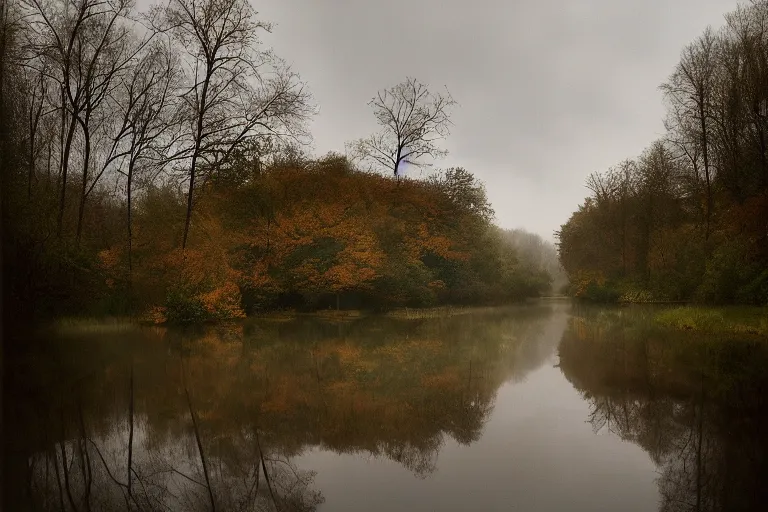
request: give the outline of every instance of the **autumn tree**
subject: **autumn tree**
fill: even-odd
[[[575,285],[574,292],[585,296],[621,298],[625,300],[694,299],[710,302],[768,302],[768,239],[765,235],[768,206],[768,138],[768,65],[768,2],[762,0],[741,6],[726,16],[726,24],[719,32],[707,27],[702,36],[686,47],[669,80],[661,86],[667,104],[666,135],[630,164],[590,176],[587,185],[592,193],[559,231],[560,258]]]
[[[443,93],[432,93],[426,85],[409,76],[404,82],[381,91],[367,103],[372,108],[377,121],[381,128],[377,133],[349,144],[351,152],[360,159],[368,161],[381,168],[391,170],[396,177],[401,176],[406,165],[420,167],[431,165],[422,158],[440,158],[446,155],[447,151],[439,147],[439,142],[449,135],[452,109],[456,106],[456,102],[447,90]]]
[[[163,25],[173,34],[183,56],[183,65],[188,76],[188,84],[180,96],[186,113],[184,137],[179,141],[175,158],[186,166],[187,192],[187,207],[181,248],[187,246],[197,183],[202,176],[229,163],[234,152],[245,143],[265,135],[298,138],[306,135],[303,124],[313,111],[309,94],[297,75],[271,53],[260,47],[259,32],[271,30],[271,25],[256,18],[257,14],[247,0],[172,0],[159,12]]]
[[[439,141],[448,135],[451,111],[456,104],[448,92],[435,93],[413,78],[380,93],[371,103],[382,131],[357,147],[368,151],[364,158],[392,169],[395,178],[361,171],[343,155],[317,159],[305,152],[307,118],[315,111],[300,77],[260,43],[261,34],[270,30],[246,0],[171,0],[146,12],[136,11],[132,0],[19,0],[12,22],[3,21],[0,113],[2,117],[3,221],[12,228],[3,232],[3,255],[11,274],[9,298],[44,317],[55,314],[137,314],[148,320],[189,321],[230,319],[261,308],[389,307],[460,303],[497,303],[539,294],[542,275],[522,265],[516,250],[492,224],[493,213],[482,183],[466,169],[454,168],[426,180],[399,181],[406,165],[430,165],[429,159],[445,155]]]

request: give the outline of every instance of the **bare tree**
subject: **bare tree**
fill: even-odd
[[[404,82],[379,92],[368,104],[372,107],[378,123],[381,127],[380,131],[368,137],[351,143],[351,151],[353,155],[383,168],[391,170],[397,178],[402,174],[402,163],[420,167],[431,165],[419,159],[424,157],[441,158],[448,152],[438,146],[438,142],[449,135],[451,110],[457,104],[448,91],[443,94],[430,92],[427,86],[414,78],[408,77]]]
[[[692,129],[696,131],[698,147],[702,156],[706,199],[706,228],[705,237],[709,237],[713,202],[713,194],[712,189],[713,175],[710,163],[710,154],[711,138],[709,132],[709,126],[711,117],[713,86],[717,61],[717,36],[709,26],[696,41],[686,47],[676,68],[667,83],[663,84],[661,88],[672,107],[671,111],[675,114],[667,128],[689,133]],[[694,150],[687,153],[693,154]]]
[[[726,38],[731,41],[732,50],[729,54],[729,61],[724,60],[723,67],[727,67],[730,60],[732,71],[727,84],[735,91],[742,110],[744,134],[746,148],[754,156],[759,169],[759,180],[754,180],[768,187],[768,2],[753,1],[752,5],[740,6],[733,12],[726,16]]]
[[[186,216],[181,248],[187,245],[194,202],[195,188],[202,172],[209,173],[230,163],[233,153],[249,141],[265,135],[282,137],[303,138],[306,134],[303,122],[314,112],[309,94],[297,75],[269,52],[260,48],[259,32],[271,30],[270,24],[256,19],[256,14],[248,0],[171,0],[162,13],[165,28],[169,29],[183,49],[190,84],[181,96],[187,115],[186,137],[178,145],[174,158],[186,162],[188,184]]]
[[[84,149],[82,167],[81,191],[78,214],[76,237],[78,243],[81,237],[85,204],[88,196],[103,174],[105,167],[89,181],[89,176],[91,153],[91,144],[94,127],[92,122],[97,114],[109,119],[113,114],[106,109],[99,110],[104,105],[109,105],[107,99],[111,91],[115,86],[116,77],[129,65],[145,43],[134,41],[127,26],[119,21],[128,15],[132,6],[129,0],[112,0],[110,8],[105,11],[106,16],[94,28],[92,33],[85,33],[79,46],[94,48],[89,54],[80,50],[79,55],[85,54],[86,71],[83,77],[78,77],[82,91],[82,107],[76,119],[82,130],[84,139]]]
[[[136,180],[139,173],[150,173],[147,177],[150,181],[166,167],[168,151],[176,140],[178,124],[177,99],[175,95],[181,77],[178,67],[178,61],[170,46],[157,42],[147,47],[140,56],[130,75],[123,75],[115,93],[115,104],[122,113],[118,130],[101,172],[115,160],[122,162],[116,171],[125,177],[128,276],[130,285],[132,274],[132,211]]]
[[[130,63],[146,41],[138,42],[133,38],[126,20],[133,8],[132,0],[80,0],[68,1],[24,0],[29,11],[33,37],[30,47],[35,58],[57,70],[53,76],[61,86],[62,110],[68,113],[68,125],[62,148],[61,182],[58,228],[60,234],[66,202],[66,189],[72,146],[77,127],[81,127],[83,139],[83,151],[81,163],[81,183],[76,238],[80,241],[86,199],[102,174],[89,179],[94,131],[101,123],[100,116],[110,116],[103,108],[114,85],[114,79]]]
[[[28,162],[27,197],[31,200],[32,192],[32,184],[36,174],[36,161],[38,157],[39,148],[37,144],[40,130],[40,124],[47,112],[44,110],[46,106],[46,96],[48,83],[45,70],[38,70],[27,68],[25,72],[24,82],[27,87],[25,92],[28,98],[28,103],[26,106],[27,133],[28,143]]]

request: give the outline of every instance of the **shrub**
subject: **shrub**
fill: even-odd
[[[174,287],[168,291],[165,303],[165,317],[167,322],[172,323],[185,323],[198,322],[207,319],[207,312],[202,300],[193,292],[183,287]]]
[[[755,272],[755,277],[737,291],[737,300],[742,303],[760,305],[768,305],[768,269],[763,269],[765,270]]]

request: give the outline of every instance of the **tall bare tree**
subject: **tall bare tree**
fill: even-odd
[[[380,126],[380,131],[368,137],[352,142],[350,149],[354,156],[368,161],[381,168],[391,170],[396,177],[401,176],[404,164],[419,167],[432,165],[423,161],[422,157],[440,158],[446,155],[447,151],[439,147],[439,142],[449,135],[451,123],[451,112],[456,103],[448,91],[443,94],[431,92],[426,85],[413,78],[408,77],[404,82],[379,92],[369,103]]]
[[[758,166],[758,181],[763,187],[768,186],[768,1],[754,1],[748,6],[740,6],[733,12],[726,15],[726,36],[733,48],[731,62],[736,62],[735,71],[730,80],[730,85],[738,91],[738,97],[743,109],[746,148],[753,157]]]
[[[157,40],[144,49],[131,69],[131,73],[122,74],[112,97],[117,112],[121,112],[118,127],[100,173],[115,162],[120,163],[116,170],[125,180],[128,276],[130,284],[132,272],[132,246],[133,238],[132,221],[133,203],[137,177],[140,173],[150,183],[168,164],[168,153],[176,140],[179,125],[178,104],[176,94],[181,78],[177,57],[170,46]]]
[[[110,116],[103,108],[115,83],[115,78],[130,62],[146,41],[140,42],[133,38],[127,18],[133,8],[132,0],[23,0],[29,12],[32,28],[30,46],[35,59],[58,70],[52,75],[61,85],[62,111],[66,111],[69,119],[61,157],[61,182],[58,229],[61,233],[71,152],[77,127],[82,128],[83,150],[81,161],[81,191],[79,201],[76,237],[80,241],[86,200],[101,175],[89,176],[95,125],[100,125],[100,116]]]
[[[46,113],[46,99],[48,83],[46,76],[45,70],[38,71],[27,67],[24,74],[25,93],[28,99],[26,107],[27,133],[27,146],[28,150],[27,161],[28,166],[27,189],[27,196],[29,200],[32,195],[32,186],[36,173],[36,161],[38,157],[39,148],[38,143],[40,128],[40,124]]]
[[[667,82],[661,86],[674,114],[673,121],[668,128],[682,132],[696,131],[697,137],[696,143],[700,149],[705,184],[706,204],[706,226],[705,237],[709,237],[713,203],[713,175],[710,159],[711,139],[709,131],[711,117],[713,89],[717,62],[717,36],[709,26],[702,35],[684,49],[680,61]]]
[[[182,47],[190,83],[181,96],[187,115],[186,137],[178,145],[175,158],[186,162],[186,175],[188,182],[186,215],[181,248],[187,246],[197,185],[202,173],[209,173],[229,164],[234,152],[248,142],[265,135],[282,137],[301,138],[307,135],[303,123],[314,111],[309,94],[298,76],[271,53],[260,47],[259,32],[272,30],[270,25],[256,18],[257,14],[247,0],[171,0],[161,14],[165,24]]]

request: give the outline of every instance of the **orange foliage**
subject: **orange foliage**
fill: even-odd
[[[146,229],[144,217],[137,213],[136,264],[141,281],[153,293],[139,292],[154,297],[150,305],[168,305],[167,318],[241,318],[244,304],[250,310],[289,305],[319,307],[345,306],[430,304],[448,297],[455,282],[474,289],[499,283],[493,276],[478,285],[479,275],[471,269],[478,252],[477,238],[489,227],[485,219],[457,205],[450,194],[436,181],[403,180],[399,183],[387,177],[353,171],[343,159],[332,159],[292,166],[275,166],[242,183],[208,180],[194,212],[190,237],[185,250],[166,243],[173,235],[162,233],[157,223]],[[138,210],[164,213],[183,208],[182,199],[167,191],[148,194],[149,205],[142,205]],[[462,193],[455,185],[451,194]],[[106,262],[115,256],[104,254]]]
[[[229,280],[224,282],[222,285],[209,292],[201,293],[200,298],[206,310],[212,317],[225,319],[244,318],[245,315],[240,306],[240,301],[241,297],[239,288],[234,281]]]
[[[99,268],[105,276],[105,283],[108,288],[114,288],[122,270],[121,267],[121,260],[122,254],[119,248],[114,247],[100,251],[97,256],[98,256]]]
[[[752,256],[758,258],[768,258],[768,191],[764,191],[761,195],[747,199],[743,204],[733,204],[725,214],[726,221],[724,224],[727,228],[726,232],[730,236],[744,236],[750,245]]]

